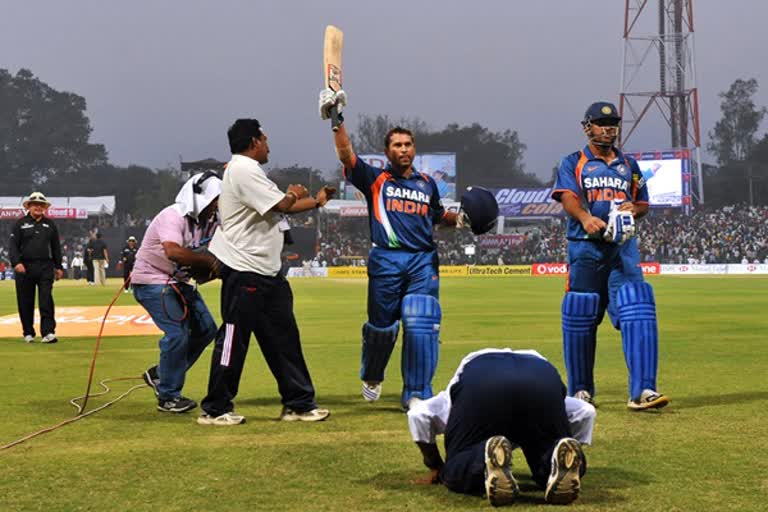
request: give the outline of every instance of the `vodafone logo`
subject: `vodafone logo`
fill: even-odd
[[[532,270],[532,275],[564,275],[568,273],[568,265],[564,263],[541,263],[533,265]]]
[[[661,267],[659,263],[640,263],[640,267],[643,274],[661,274]]]

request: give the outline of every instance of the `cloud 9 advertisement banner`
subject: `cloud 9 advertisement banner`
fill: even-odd
[[[546,188],[512,188],[490,189],[494,194],[500,209],[500,215],[508,218],[533,217],[555,217],[564,215],[562,205],[550,198],[552,187]]]
[[[421,173],[427,174],[435,180],[441,199],[456,200],[456,153],[426,153],[416,155],[412,166]],[[384,169],[389,162],[384,154],[363,154],[357,156],[372,166]],[[344,182],[340,199],[355,200],[364,200],[364,196],[350,182]]]

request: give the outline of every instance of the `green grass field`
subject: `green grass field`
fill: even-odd
[[[425,474],[417,448],[410,442],[405,416],[399,409],[399,347],[391,360],[382,400],[368,405],[358,396],[359,335],[365,309],[365,281],[294,280],[295,310],[320,405],[332,409],[330,420],[317,424],[278,422],[280,404],[275,385],[256,344],[252,343],[236,407],[249,420],[245,425],[225,428],[203,427],[193,422],[197,414],[170,415],[157,412],[150,388],[142,388],[105,411],[0,453],[0,511],[52,511],[325,510],[334,511],[405,510],[472,510],[490,507],[484,499],[453,494],[440,486],[416,486],[409,481]],[[626,410],[626,374],[619,335],[605,324],[600,329],[596,370],[599,409],[593,447],[586,448],[589,466],[575,510],[753,511],[768,509],[768,385],[766,381],[767,302],[768,278],[655,278],[661,334],[659,388],[673,399],[669,408],[653,413],[631,413]],[[483,347],[536,348],[564,373],[561,351],[559,308],[563,285],[562,278],[443,278],[441,293],[444,312],[441,353],[434,388],[443,389],[464,354]],[[25,344],[18,338],[0,340],[3,408],[0,445],[74,415],[69,399],[84,392],[94,341],[86,338],[64,339],[57,345]],[[97,365],[96,378],[137,376],[158,357],[157,342],[151,337],[105,338]],[[104,289],[63,284],[55,288],[56,305],[107,305],[117,282]],[[534,510],[543,506],[543,494],[533,488],[521,452],[516,452],[514,471],[525,493],[514,510]],[[205,393],[210,355],[207,351],[189,374],[184,394],[199,400]],[[0,314],[15,313],[15,296],[11,282],[0,282]],[[92,408],[141,381],[116,382],[110,395],[89,402]],[[212,311],[218,312],[218,284],[201,288]],[[117,304],[134,303],[127,294]]]

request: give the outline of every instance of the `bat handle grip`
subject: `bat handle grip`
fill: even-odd
[[[330,114],[332,130],[335,132],[337,131],[342,123],[343,119],[339,114],[336,104],[330,108]]]

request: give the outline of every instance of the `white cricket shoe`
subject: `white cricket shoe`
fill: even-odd
[[[315,408],[309,411],[303,412],[298,412],[284,406],[279,419],[282,421],[295,421],[316,422],[325,420],[330,415],[330,411],[326,409]]]
[[[586,402],[593,406],[595,405],[594,400],[589,391],[585,390],[578,390],[573,396],[578,399]]]
[[[644,389],[637,400],[630,399],[627,404],[627,406],[630,410],[637,411],[652,409],[659,409],[665,407],[669,402],[669,398],[666,396],[650,389]]]
[[[25,335],[24,338],[23,337],[25,343],[33,343],[35,338],[33,335]]]
[[[57,343],[58,339],[54,333],[50,333],[46,335],[41,339],[41,343],[46,343],[50,344]]]
[[[365,382],[365,380],[362,384],[362,395],[365,401],[370,402],[376,401],[380,398],[382,391],[382,386],[381,382]]]
[[[495,507],[512,504],[519,493],[519,487],[512,473],[512,446],[509,440],[503,436],[495,436],[488,439],[485,448],[485,486],[487,497],[491,505]]]
[[[234,412],[228,412],[215,417],[205,413],[197,418],[197,423],[201,425],[226,426],[238,425],[246,422],[246,418],[243,416],[234,414]]]
[[[545,502],[555,504],[568,504],[577,499],[580,489],[580,470],[585,458],[579,442],[572,438],[564,438],[559,440],[553,451],[551,472],[545,491]]]

